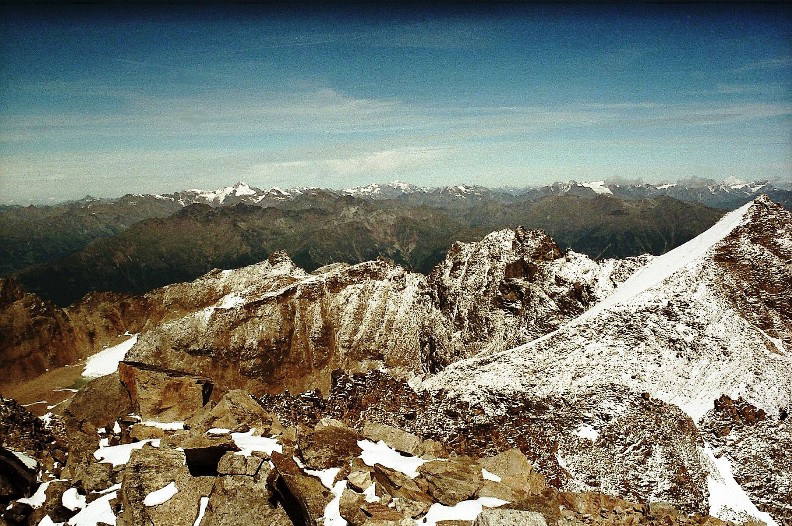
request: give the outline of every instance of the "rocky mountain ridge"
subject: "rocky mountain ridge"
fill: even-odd
[[[630,199],[643,199],[666,196],[685,201],[698,202],[718,208],[733,209],[763,194],[769,195],[777,201],[783,203],[789,203],[789,192],[766,181],[745,182],[741,181],[729,181],[719,182],[703,179],[668,183],[634,183],[603,181],[585,182],[570,181],[553,183],[547,186],[503,189],[464,184],[440,187],[425,187],[398,181],[387,183],[374,183],[364,186],[329,191],[337,195],[345,195],[374,200],[397,199],[413,200],[437,204],[443,202],[494,199],[505,201],[528,197],[536,199],[553,195],[576,195],[586,197],[605,195]],[[276,201],[291,200],[307,192],[316,191],[320,189],[302,187],[283,189],[275,187],[264,190],[250,186],[240,181],[233,185],[212,191],[192,190],[154,196],[160,199],[174,201],[183,206],[196,203],[208,204],[212,206],[226,206],[240,203],[261,205]]]
[[[40,507],[16,500],[4,515],[22,523],[43,520],[44,512],[75,518],[48,502],[75,503],[62,495],[72,490],[86,499],[73,513],[95,501],[107,518],[128,524],[161,523],[178,515],[183,522],[234,523],[234,494],[245,495],[274,524],[431,524],[432,505],[476,507],[475,517],[452,516],[460,524],[490,524],[489,504],[539,514],[545,524],[721,524],[707,514],[743,523],[760,520],[769,525],[789,521],[788,476],[789,342],[792,223],[789,212],[763,197],[728,215],[709,231],[663,256],[601,262],[564,250],[542,231],[499,230],[474,243],[457,243],[428,277],[385,260],[354,264],[331,264],[307,273],[282,253],[241,269],[211,272],[194,282],[169,285],[141,297],[150,319],[136,328],[135,342],[114,373],[91,382],[51,418],[65,426],[67,459],[53,463],[54,448],[43,448],[41,477],[69,479],[43,488]],[[414,468],[398,476],[380,455],[379,468],[366,462],[367,441],[393,446]],[[494,488],[484,469],[502,482],[520,472],[525,478]],[[233,454],[253,443],[268,449],[250,457]]]
[[[328,391],[331,371],[338,369],[353,372],[385,367],[398,377],[438,370],[450,363],[485,350],[503,350],[554,328],[604,297],[623,279],[642,264],[645,259],[597,262],[574,252],[565,253],[542,231],[498,231],[473,244],[457,243],[435,273],[428,278],[383,260],[352,265],[334,264],[306,274],[284,254],[277,254],[264,263],[204,277],[224,284],[214,288],[232,291],[204,309],[196,309],[159,326],[151,322],[127,359],[199,375],[210,371],[218,382],[255,392],[301,391],[314,388]]]

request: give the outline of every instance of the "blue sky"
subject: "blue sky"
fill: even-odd
[[[474,9],[313,9],[268,11],[262,7],[126,9],[90,6],[59,11],[10,9],[0,16],[0,202],[24,203],[140,192],[168,192],[191,187],[216,188],[242,180],[259,187],[315,186],[337,188],[398,179],[427,186],[467,183],[495,186],[529,186],[562,180],[637,179],[666,182],[689,177],[788,180],[792,178],[792,17],[787,6],[649,5],[635,7],[566,5],[525,8]]]

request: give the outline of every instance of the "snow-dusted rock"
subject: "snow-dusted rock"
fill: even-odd
[[[609,384],[622,385],[637,393],[644,392],[683,409],[695,422],[700,420],[722,394],[742,398],[772,416],[787,412],[792,402],[792,357],[789,353],[792,291],[792,218],[788,212],[763,197],[727,215],[710,230],[682,246],[655,259],[622,284],[612,295],[558,330],[516,348],[489,356],[479,357],[454,364],[423,384],[429,391],[445,390],[449,395],[484,407],[486,411],[497,415],[501,399],[515,396],[546,397],[606,389]]]

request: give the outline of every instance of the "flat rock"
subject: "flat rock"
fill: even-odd
[[[423,489],[440,503],[447,506],[453,506],[462,501],[472,498],[483,485],[483,480],[480,466],[472,459],[462,456],[453,459],[432,461],[421,465],[418,469],[419,474],[418,483]]]
[[[362,451],[357,442],[361,437],[356,431],[339,422],[329,420],[316,426],[314,431],[310,431],[299,437],[300,454],[306,466],[313,469],[324,469],[341,466],[347,460],[358,456]]]
[[[212,428],[228,429],[233,432],[245,432],[250,428],[256,428],[269,435],[274,435],[282,433],[283,429],[277,417],[263,408],[248,392],[241,390],[231,390],[224,394],[218,403],[212,406],[208,404],[201,410],[188,422],[191,428],[202,431],[206,431]]]
[[[416,455],[421,441],[419,437],[395,427],[375,422],[367,422],[363,425],[362,434],[367,438],[374,442],[383,441],[395,450]]]
[[[204,516],[200,524],[204,526],[236,526],[242,524],[259,524],[271,526],[292,526],[292,523],[283,507],[274,500],[272,494],[267,486],[266,480],[269,473],[269,466],[265,463],[263,468],[254,476],[241,475],[221,476],[216,478],[209,497]]]
[[[484,509],[473,522],[473,526],[547,526],[547,522],[542,514],[531,511],[513,510],[491,509]]]
[[[127,362],[120,362],[118,371],[121,382],[129,393],[134,410],[144,420],[151,420],[163,422],[184,421],[190,418],[208,402],[213,388],[212,382],[206,378],[187,374],[176,371],[161,370],[149,365]]]
[[[118,495],[123,507],[123,512],[118,518],[118,526],[136,526],[141,524],[169,526],[176,524],[193,524],[198,516],[200,498],[209,495],[214,481],[214,477],[191,476],[187,466],[184,452],[174,449],[146,445],[141,449],[133,451],[125,467],[122,485]],[[144,502],[148,495],[174,483],[178,491],[170,498],[160,503],[148,506]]]

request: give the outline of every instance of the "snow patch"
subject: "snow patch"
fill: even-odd
[[[331,487],[331,491],[333,495],[333,499],[326,505],[324,512],[324,526],[345,526],[349,523],[340,516],[340,500],[343,492],[347,484],[347,480],[341,480]],[[323,479],[323,484],[327,485]],[[333,468],[337,472],[337,468]]]
[[[591,442],[595,442],[598,438],[599,434],[597,430],[591,426],[586,424],[582,424],[573,432],[579,437],[590,440]]]
[[[64,507],[72,511],[85,508],[86,504],[86,496],[79,494],[77,488],[70,488],[64,492],[61,500]]]
[[[103,350],[88,358],[85,368],[82,374],[83,378],[95,378],[111,374],[117,370],[119,362],[123,360],[130,349],[134,346],[139,336],[136,334],[123,342],[115,346]]]
[[[340,468],[330,468],[322,470],[315,470],[307,469],[303,468],[306,474],[319,478],[323,485],[328,489],[333,490],[334,485],[333,484],[336,476],[340,470]]]
[[[116,518],[110,505],[110,501],[117,497],[117,491],[113,491],[91,502],[82,510],[70,519],[67,524],[74,526],[95,526],[100,523],[114,525],[116,524]]]
[[[222,309],[232,309],[244,305],[246,300],[235,293],[231,293],[223,297],[221,303],[217,308]]]
[[[38,466],[38,462],[34,459],[27,455],[23,453],[15,451],[11,451],[28,469],[32,470],[36,470]]]
[[[438,503],[432,504],[424,518],[415,523],[422,526],[436,526],[436,522],[457,520],[464,521],[474,521],[481,512],[484,506],[491,508],[498,507],[508,503],[507,501],[492,497],[481,497],[475,500],[469,500],[460,502],[454,506],[446,506]]]
[[[151,507],[161,505],[169,500],[179,492],[178,488],[173,481],[161,488],[146,495],[143,502],[144,506]]]
[[[212,428],[207,431],[207,434],[218,435],[230,434],[231,430],[226,428]]]
[[[150,444],[155,447],[159,447],[160,443],[160,439],[148,439],[138,442],[106,447],[101,447],[93,453],[95,459],[102,463],[111,463],[114,467],[125,464],[129,461],[132,451],[138,449],[142,449],[145,444]]]
[[[428,461],[419,457],[411,456],[405,456],[389,446],[383,441],[378,441],[376,444],[368,440],[361,440],[356,443],[363,450],[360,457],[366,465],[372,466],[379,464],[403,473],[413,479],[418,476],[417,468]]]
[[[767,513],[759,511],[733,477],[730,460],[724,456],[716,458],[712,450],[707,446],[702,451],[711,468],[707,481],[710,507],[709,514],[717,518],[727,521],[744,522],[746,518],[754,518],[763,521],[769,526],[778,526],[777,522]]]
[[[50,481],[40,484],[35,493],[31,497],[18,499],[17,502],[30,505],[34,509],[38,508],[42,506],[46,500],[46,491],[49,485],[50,485]]]
[[[277,439],[268,437],[258,436],[254,436],[255,427],[246,433],[231,433],[232,438],[236,445],[240,450],[236,455],[250,456],[255,451],[264,452],[270,456],[274,450],[282,454],[283,451],[282,446],[278,443]]]
[[[605,185],[605,181],[596,181],[594,182],[587,182],[579,183],[581,186],[589,188],[598,194],[603,195],[608,195],[614,193]]]
[[[494,474],[483,468],[482,469],[482,476],[484,480],[488,480],[496,482],[501,482],[501,477],[495,474]]]

